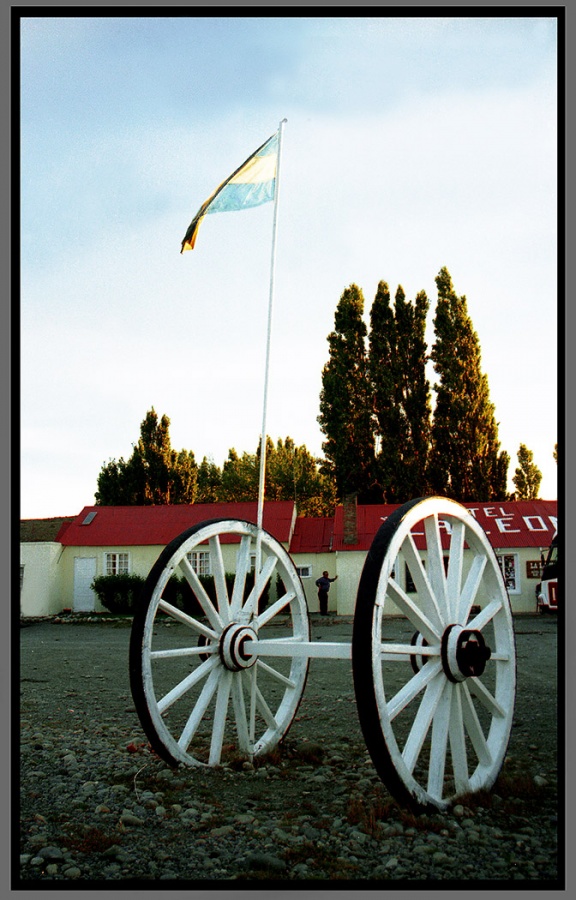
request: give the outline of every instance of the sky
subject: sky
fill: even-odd
[[[321,457],[323,437],[317,422],[322,373],[338,300],[350,283],[363,289],[366,324],[379,281],[387,281],[393,296],[400,284],[410,301],[423,289],[430,299],[428,342],[432,346],[437,273],[446,266],[458,295],[464,295],[480,345],[503,450],[510,454],[509,489],[521,442],[530,449],[543,476],[540,497],[556,499],[558,289],[557,268],[557,21],[552,15],[403,17],[385,14],[373,17],[249,16],[22,17],[21,21],[20,132],[21,190],[20,324],[21,518],[70,516],[93,504],[99,470],[111,459],[129,458],[148,409],[169,417],[172,446],[222,465],[231,450],[254,453],[261,433],[274,204],[206,218],[193,251],[180,254],[180,245],[191,219],[213,190],[286,121],[282,143],[266,430],[274,441],[288,437]]]

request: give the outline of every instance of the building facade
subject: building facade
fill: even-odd
[[[103,611],[91,586],[95,576],[133,573],[145,577],[166,545],[187,529],[209,519],[224,518],[256,522],[257,503],[132,507],[85,507],[77,517],[64,522],[52,540],[22,540],[20,546],[20,612],[23,617],[56,615],[67,609],[82,612]],[[266,502],[264,509],[264,528],[275,537],[290,554],[301,578],[310,612],[315,613],[319,608],[315,580],[325,571],[338,579],[331,585],[328,609],[336,615],[353,616],[359,582],[366,555],[379,528],[398,506],[387,505],[338,507],[334,517],[318,519],[298,517],[294,502]],[[557,530],[557,501],[520,501],[516,502],[465,504],[483,527],[497,556],[509,594],[513,613],[536,613],[535,587],[539,580],[541,560]],[[399,558],[395,577],[408,593],[414,590],[407,568]],[[207,574],[207,555],[199,548],[191,561],[198,574]],[[235,546],[223,542],[223,556],[227,571],[234,571]],[[420,551],[425,563],[426,548]],[[23,536],[29,535],[29,529],[22,529]]]

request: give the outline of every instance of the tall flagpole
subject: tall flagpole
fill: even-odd
[[[260,572],[261,552],[261,535],[263,524],[263,517],[265,482],[266,452],[266,426],[270,353],[275,271],[279,192],[283,127],[288,119],[283,119],[279,125],[279,133],[274,202],[272,247],[271,258],[266,352],[262,425],[260,451],[260,461],[257,521],[258,529],[256,568],[256,573]]]

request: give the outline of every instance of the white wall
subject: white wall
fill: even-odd
[[[60,584],[59,562],[62,551],[61,544],[54,542],[29,542],[20,544],[20,567],[24,566],[22,585],[20,592],[20,615],[24,617],[46,616],[60,613],[64,606]]]

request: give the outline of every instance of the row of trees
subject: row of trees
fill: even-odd
[[[235,449],[230,449],[226,460],[221,468],[205,456],[199,466],[192,451],[177,451],[172,448],[169,433],[170,419],[164,414],[160,420],[152,407],[141,424],[140,437],[129,459],[110,460],[100,471],[96,495],[96,505],[144,505],[254,501],[258,497],[260,445],[253,454],[245,452],[240,456]],[[330,514],[336,503],[336,488],[332,480],[320,472],[318,462],[304,445],[297,447],[291,437],[273,443],[268,437],[266,453],[266,498],[270,500],[296,500],[301,515],[320,516]]]
[[[429,300],[422,290],[411,303],[399,286],[392,303],[388,284],[380,282],[370,312],[370,331],[364,321],[364,299],[361,289],[353,284],[343,292],[335,312],[334,329],[328,336],[329,358],[323,370],[318,422],[325,437],[321,461],[289,437],[275,444],[267,437],[266,460],[266,498],[271,500],[294,499],[301,515],[328,515],[346,495],[355,494],[361,502],[400,503],[420,495],[439,494],[463,501],[508,500],[507,478],[510,456],[500,449],[494,405],[490,402],[487,376],[481,370],[480,345],[467,310],[466,297],[456,295],[449,272],[443,267],[436,279],[438,298],[434,319],[435,341],[429,355],[425,337]],[[205,457],[198,466],[192,451],[172,449],[169,434],[170,420],[151,409],[141,424],[140,438],[129,459],[112,460],[99,472],[96,502],[101,505],[134,505],[255,500],[258,495],[260,449],[240,455],[232,448],[221,468]],[[516,499],[536,499],[542,477],[527,446],[520,444],[514,482]],[[437,377],[434,410],[427,371],[430,360]]]

